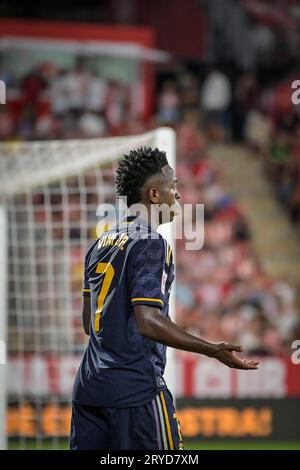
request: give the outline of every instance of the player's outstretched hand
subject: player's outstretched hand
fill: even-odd
[[[242,352],[243,350],[242,346],[238,346],[223,342],[215,345],[215,350],[212,356],[213,357],[221,362],[231,368],[246,370],[254,370],[258,368],[259,362],[254,360],[249,360],[241,359],[233,353],[234,351],[238,352]]]

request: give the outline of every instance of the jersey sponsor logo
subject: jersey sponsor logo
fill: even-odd
[[[165,271],[163,271],[162,277],[161,290],[163,294],[165,294],[165,290],[166,286],[167,275]]]

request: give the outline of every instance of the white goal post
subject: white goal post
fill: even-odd
[[[0,362],[0,449],[7,449],[7,437],[17,440],[19,448],[24,448],[27,438],[34,439],[37,449],[45,437],[50,438],[55,449],[61,434],[66,436],[66,428],[62,421],[62,413],[56,413],[57,406],[65,406],[66,423],[68,415],[67,407],[71,398],[71,388],[75,370],[86,341],[80,323],[82,265],[83,256],[95,233],[97,204],[105,202],[114,203],[114,172],[118,159],[132,149],[146,145],[166,151],[169,163],[174,169],[176,164],[175,133],[171,128],[160,128],[141,135],[82,140],[0,143]],[[168,385],[174,396],[176,379],[174,357],[174,351],[168,348],[168,358],[165,376]],[[159,232],[169,241],[175,254],[173,223],[159,227]],[[175,285],[170,298],[170,315],[175,319]],[[1,345],[6,345],[7,360],[5,365]]]

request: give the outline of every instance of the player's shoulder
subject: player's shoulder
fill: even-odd
[[[163,258],[167,256],[168,249],[168,245],[166,241],[162,235],[157,232],[153,233],[154,232],[150,232],[146,234],[142,234],[134,240],[133,244],[130,251],[130,257],[136,257],[140,256],[145,257],[156,258],[158,257]]]
[[[163,237],[155,230],[144,220],[138,217],[130,216],[116,225],[116,228],[120,236],[128,237],[129,245],[131,246],[133,245],[137,247],[146,246],[150,246],[154,245],[159,246],[163,241]]]

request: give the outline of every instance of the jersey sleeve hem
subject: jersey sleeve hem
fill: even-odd
[[[160,308],[164,307],[163,306],[163,302],[161,299],[157,298],[151,298],[137,297],[131,299],[131,303],[133,306],[136,305],[145,305],[154,306]]]

